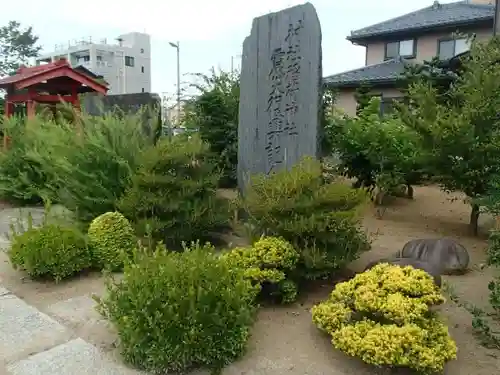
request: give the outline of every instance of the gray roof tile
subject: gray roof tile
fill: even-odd
[[[466,1],[444,4],[435,4],[425,8],[379,23],[357,30],[351,32],[347,39],[353,41],[359,40],[365,38],[406,31],[413,31],[441,26],[452,26],[466,23],[493,20],[494,14],[494,5],[471,4]]]
[[[327,85],[341,87],[339,86],[357,85],[364,82],[374,84],[394,81],[404,72],[405,62],[403,58],[396,58],[377,64],[367,66],[357,69],[332,75],[324,78],[324,81]]]

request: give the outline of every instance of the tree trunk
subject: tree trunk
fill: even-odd
[[[470,219],[469,226],[470,224],[470,229],[473,235],[476,236],[478,235],[478,221],[480,213],[480,207],[476,204],[472,204],[471,208]]]
[[[414,191],[413,187],[409,184],[407,186],[407,196],[409,199],[413,199],[414,197]]]

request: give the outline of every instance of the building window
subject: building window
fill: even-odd
[[[134,67],[134,57],[129,56],[125,56],[125,66],[132,67]]]
[[[142,90],[143,94],[145,91],[145,89],[143,87]]]
[[[96,58],[97,61],[102,61],[102,56],[101,55],[97,55]]]
[[[144,49],[142,47],[140,50],[141,53],[144,53]]]
[[[410,40],[405,40],[386,43],[385,48],[385,60],[392,59],[397,57],[414,58],[415,56],[415,39],[408,39]]]
[[[470,49],[470,43],[468,38],[461,38],[457,39],[447,39],[438,41],[438,56],[440,60],[446,60],[451,58],[457,55],[467,51]]]
[[[144,73],[144,66],[141,66],[141,73]]]

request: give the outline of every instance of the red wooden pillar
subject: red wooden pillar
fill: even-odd
[[[35,115],[35,103],[36,91],[35,93],[32,89],[28,89],[28,99],[26,103],[27,117],[29,118],[33,118]]]
[[[4,109],[4,115],[7,117],[11,117],[14,113],[14,103],[12,103],[9,99],[9,95],[6,95]]]
[[[72,104],[76,112],[80,112],[80,103],[78,95],[78,92],[76,87],[73,87],[71,96]]]

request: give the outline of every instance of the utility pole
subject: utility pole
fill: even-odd
[[[236,56],[231,56],[231,73],[235,72],[234,71],[234,58],[237,57],[235,58],[240,58],[243,56],[241,55],[236,55]]]
[[[493,35],[496,36],[500,35],[500,0],[495,0],[495,9],[494,22],[494,26]]]
[[[180,44],[178,40],[177,43],[169,42],[170,46],[171,46],[176,49],[177,57],[177,125],[178,128],[180,124],[181,110],[181,97],[180,76]]]

